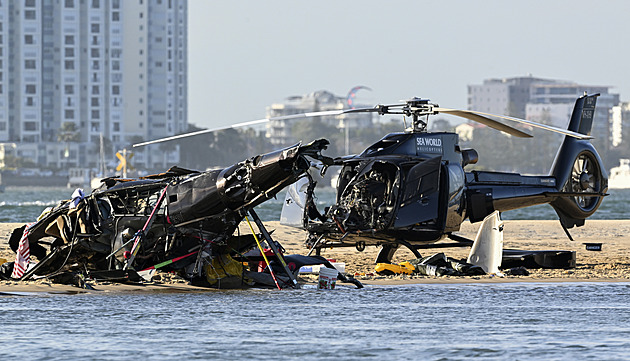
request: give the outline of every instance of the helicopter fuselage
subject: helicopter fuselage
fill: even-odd
[[[336,203],[326,210],[324,221],[306,221],[306,227],[310,236],[306,246],[314,246],[317,241],[323,239],[326,246],[343,246],[400,244],[415,245],[434,243],[459,230],[462,222],[468,218],[471,222],[479,222],[494,211],[504,211],[553,202],[568,193],[562,191],[568,179],[558,179],[558,175],[527,176],[516,173],[481,171],[464,171],[465,166],[477,162],[477,152],[471,149],[460,149],[458,134],[448,132],[432,133],[409,132],[389,134],[358,155],[335,159],[334,165],[342,167],[338,178]],[[584,149],[593,149],[588,140],[573,146],[570,158]]]

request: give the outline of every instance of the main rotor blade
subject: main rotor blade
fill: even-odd
[[[477,115],[486,117],[488,116],[495,117],[529,125],[535,127],[549,131],[561,134],[566,135],[579,139],[593,139],[593,137],[591,136],[575,132],[565,129],[558,128],[553,126],[543,124],[519,118],[512,117],[503,115],[498,115],[486,113],[475,111],[465,110],[467,111],[459,110],[459,112],[464,112]],[[437,111],[443,112],[441,109]]]
[[[265,123],[269,121],[269,119],[261,119],[257,120],[240,123],[234,124],[230,126],[221,127],[196,131],[158,139],[139,143],[133,145],[132,147],[138,147],[158,143],[173,140],[184,138],[197,135],[209,133],[217,131],[248,126]]]
[[[333,110],[329,111],[311,112],[282,116],[272,117],[234,124],[233,125],[201,130],[158,139],[135,144],[131,147],[138,147],[173,140],[180,139],[192,136],[214,132],[222,130],[240,128],[265,123],[274,120],[285,120],[323,116],[339,115],[345,112],[342,110]]]
[[[526,138],[530,138],[533,136],[529,134],[507,125],[478,114],[475,112],[470,111],[453,109],[441,108],[433,108],[433,110],[442,113],[449,114],[461,117],[478,122],[492,128],[506,133],[517,137]]]

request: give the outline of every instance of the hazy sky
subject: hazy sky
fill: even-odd
[[[292,95],[300,95],[319,90],[327,90],[343,96],[355,85],[370,86],[372,92],[359,92],[360,100],[371,104],[388,103],[416,96],[430,99],[442,107],[466,108],[467,84],[482,84],[484,79],[531,75],[539,77],[569,80],[592,85],[609,85],[625,101],[630,100],[630,1],[603,1],[599,0],[545,1],[384,1],[368,0],[358,1],[328,0],[306,1],[221,1],[189,0],[189,122],[205,128],[264,118],[266,106]]]

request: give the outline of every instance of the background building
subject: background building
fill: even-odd
[[[485,80],[482,85],[468,85],[468,109],[497,114],[505,114],[561,128],[566,128],[576,100],[580,96],[586,92],[590,94],[599,93],[594,121],[591,133],[594,137],[592,141],[606,162],[607,156],[613,149],[613,126],[612,109],[619,104],[619,95],[611,93],[609,86],[587,85],[568,81],[536,78],[529,76],[510,78]],[[533,147],[542,150],[544,145],[558,143],[558,137],[539,130],[532,129],[536,138],[533,142]],[[544,149],[544,153],[551,153],[552,155],[540,155],[541,160],[551,156],[556,152],[552,149]],[[526,144],[520,147],[514,145],[514,141],[510,141],[509,146],[518,149],[527,148]],[[544,164],[538,166],[546,167]]]
[[[99,158],[101,133],[106,140],[109,159],[114,159],[112,153],[137,141],[172,135],[187,130],[186,86],[187,82],[187,33],[186,26],[187,6],[184,0],[129,1],[115,0],[25,0],[0,2],[0,142],[16,143],[15,155],[30,161],[41,167],[95,167]],[[134,160],[137,166],[150,167],[161,165],[174,159],[151,159],[149,149],[138,152]],[[177,149],[173,149],[170,158],[177,158]]]
[[[327,91],[318,91],[308,94],[300,96],[294,96],[286,98],[284,102],[279,103],[275,103],[267,107],[266,112],[266,117],[275,117],[312,112],[335,110],[342,110],[351,108],[372,107],[372,105],[366,105],[352,104],[353,91],[358,88],[353,88],[347,96],[343,97],[335,95]],[[373,118],[373,113],[358,113],[356,114],[348,114],[327,116],[323,116],[306,120],[309,122],[320,122],[325,125],[334,127],[343,132],[364,127],[368,128],[372,126]],[[267,124],[266,135],[272,145],[279,147],[286,146],[295,141],[295,139],[292,129],[297,120],[272,120]]]

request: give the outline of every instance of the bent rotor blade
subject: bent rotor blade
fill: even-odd
[[[131,147],[138,147],[173,140],[184,138],[192,136],[214,132],[223,130],[240,128],[265,123],[274,120],[285,120],[323,116],[341,115],[345,112],[342,110],[333,110],[329,111],[311,112],[290,115],[266,118],[245,122],[235,124],[228,126],[214,128],[201,130],[158,139],[135,144]]]
[[[533,136],[529,134],[507,125],[478,114],[476,112],[461,110],[442,108],[433,108],[433,110],[442,113],[449,114],[461,117],[478,122],[492,128],[506,133],[517,137],[526,138],[530,138]]]
[[[464,112],[470,114],[474,114],[485,117],[489,116],[509,120],[528,125],[549,131],[561,134],[566,135],[579,139],[593,139],[593,137],[588,135],[583,134],[564,129],[527,120],[503,115],[498,115],[468,110],[453,110],[459,112]],[[436,108],[437,111],[444,112],[441,108]],[[454,109],[445,109],[447,113]]]

